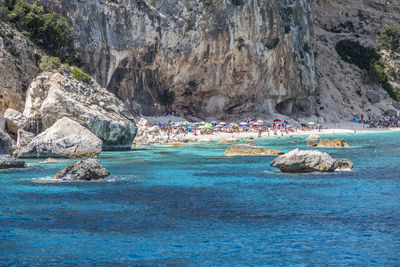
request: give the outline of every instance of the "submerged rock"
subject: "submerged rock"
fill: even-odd
[[[339,138],[333,140],[325,139],[321,139],[318,143],[309,141],[307,143],[308,146],[314,147],[318,147],[337,148],[346,148],[350,147],[348,143],[345,141]]]
[[[253,141],[250,141],[245,144],[250,145],[256,146],[257,144],[257,143]]]
[[[337,169],[341,170],[344,169],[352,169],[353,163],[348,159],[333,159],[329,154],[315,150],[302,150],[296,149],[289,152],[274,159],[270,166],[279,168],[282,172],[293,173],[302,173],[319,171],[322,172],[331,172]]]
[[[109,171],[102,166],[96,159],[90,158],[88,159],[79,161],[65,168],[59,172],[55,174],[54,179],[78,180],[95,180],[104,178],[110,175]]]
[[[6,155],[0,155],[0,169],[15,168],[21,168],[25,167],[25,162],[17,158],[10,156],[12,155],[8,155],[4,154]]]
[[[19,157],[91,157],[96,156],[102,151],[102,141],[87,129],[71,119],[64,117],[59,120],[51,127],[37,136],[27,145],[21,148],[17,152]]]
[[[222,140],[217,143],[219,145],[226,145],[234,143],[241,141],[240,140],[236,138],[230,138],[228,139]]]
[[[167,143],[168,146],[173,147],[183,147],[186,145],[184,143],[180,142],[170,142],[172,143]]]
[[[239,156],[260,155],[277,155],[284,154],[284,152],[279,150],[266,148],[255,146],[243,144],[234,144],[227,148],[224,154],[227,156]]]

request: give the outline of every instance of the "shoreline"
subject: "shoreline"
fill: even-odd
[[[268,136],[266,132],[263,132],[260,138],[258,138],[258,132],[249,132],[229,133],[221,132],[215,133],[208,135],[195,135],[192,133],[183,134],[178,136],[178,140],[171,140],[165,143],[157,143],[140,146],[138,147],[142,147],[150,145],[175,146],[179,146],[179,144],[198,143],[216,142],[224,140],[231,140],[235,139],[242,140],[252,140],[274,138],[301,136],[308,136],[312,134],[317,134],[323,136],[347,134],[355,135],[356,134],[378,133],[395,132],[400,132],[400,128],[373,128],[357,129],[330,128],[326,129],[304,131],[290,132],[288,134],[284,134],[272,135]]]

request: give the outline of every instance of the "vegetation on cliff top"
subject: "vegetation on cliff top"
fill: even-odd
[[[42,6],[35,2],[32,5],[25,0],[0,0],[0,20],[6,21],[13,25],[19,30],[25,34],[34,42],[45,50],[51,56],[59,57],[62,62],[80,66],[82,65],[82,61],[78,55],[74,44],[73,29],[69,27],[66,20],[62,17],[54,13],[45,12]]]

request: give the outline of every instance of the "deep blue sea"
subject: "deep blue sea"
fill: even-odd
[[[355,163],[354,171],[348,172],[297,174],[284,174],[269,165],[274,157],[263,156],[245,157],[223,157],[225,147],[212,143],[192,144],[178,148],[155,146],[124,152],[103,152],[98,159],[112,174],[107,180],[92,182],[49,182],[52,176],[73,161],[65,160],[57,164],[41,164],[39,160],[30,160],[28,169],[0,171],[0,265],[102,265],[187,266],[343,266],[400,265],[400,131],[339,136],[350,143],[351,149],[319,149],[337,157],[348,157]],[[295,148],[307,149],[304,136],[291,138],[286,137],[255,140],[261,146],[280,149],[287,152]]]

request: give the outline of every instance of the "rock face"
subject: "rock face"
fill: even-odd
[[[7,108],[12,108],[19,111],[23,110],[25,97],[25,93],[31,81],[36,77],[39,72],[40,50],[34,46],[30,40],[14,29],[1,21],[0,22],[0,113],[4,113]]]
[[[225,153],[225,156],[240,156],[261,155],[277,155],[284,154],[284,152],[279,150],[274,149],[270,149],[261,147],[243,144],[234,144],[236,145],[232,145],[226,149]]]
[[[51,127],[37,136],[28,144],[17,151],[19,157],[43,157],[45,158],[50,157],[90,157],[97,156],[101,151],[102,145],[102,141],[87,129],[69,118],[64,117],[59,120]]]
[[[303,150],[295,149],[295,150],[275,158],[271,164],[271,166],[279,168],[282,172],[293,173],[319,172],[331,172],[337,169],[341,170],[344,169],[350,169],[353,167],[353,163],[347,159],[340,159],[336,160],[332,158],[329,154],[322,152],[314,150]]]
[[[87,128],[94,134],[103,141],[103,147],[106,149],[113,149],[130,148],[134,137],[136,133],[136,129],[133,116],[124,104],[114,95],[105,89],[98,86],[96,82],[92,80],[89,84],[76,79],[70,74],[66,72],[62,74],[55,72],[45,72],[36,78],[31,84],[28,90],[24,115],[37,123],[30,125],[32,131],[39,128],[39,131],[45,130],[52,126],[55,122],[63,117],[70,117]]]
[[[138,1],[124,0],[115,1],[95,0],[69,1],[55,0],[40,0],[44,6],[65,16],[76,30],[79,45],[87,63],[86,71],[93,75],[99,83],[129,103],[135,101],[140,104],[143,114],[150,115],[160,112],[160,97],[169,90],[174,91],[176,98],[174,108],[181,111],[184,115],[193,114],[205,116],[260,114],[266,115],[277,112],[296,116],[313,114],[313,99],[317,86],[317,81],[314,69],[313,38],[313,1],[304,0],[292,1],[276,1],[254,0],[239,1],[217,0],[210,1],[196,0],[168,0],[160,1],[142,0]]]
[[[0,130],[4,131],[5,129],[6,120],[3,115],[0,114]]]
[[[323,139],[318,142],[307,142],[307,145],[313,147],[318,147],[337,148],[346,148],[350,147],[348,143],[345,141],[339,138],[337,138],[333,140],[325,139]]]
[[[0,155],[3,154],[10,154],[12,150],[12,140],[5,132],[0,129]]]
[[[10,155],[0,155],[0,169],[17,168],[21,168],[25,167],[25,162],[17,158],[13,157]]]
[[[72,180],[94,180],[101,179],[106,177],[111,174],[95,159],[90,158],[84,161],[79,161],[65,168],[61,171],[56,174],[53,178],[55,179]]]
[[[19,128],[20,129],[24,129],[28,124],[29,123],[28,118],[18,111],[17,111],[13,109],[9,108],[5,111],[4,116],[6,120],[6,127],[7,131],[15,135],[17,134]]]
[[[361,114],[367,112],[371,114],[382,114],[382,110],[392,109],[393,106],[398,106],[378,84],[371,83],[366,72],[353,65],[341,60],[335,48],[339,41],[344,40],[358,41],[364,46],[376,47],[376,39],[385,24],[400,23],[400,1],[394,0],[366,0],[360,1],[346,0],[342,1],[332,0],[315,0],[315,6],[314,27],[315,31],[314,46],[316,56],[315,61],[317,74],[320,78],[319,81],[317,113],[328,121],[339,121],[345,118],[351,119],[351,114]]]
[[[17,148],[20,148],[26,146],[28,144],[34,139],[35,135],[33,133],[25,131],[21,129],[19,129],[17,133]]]

